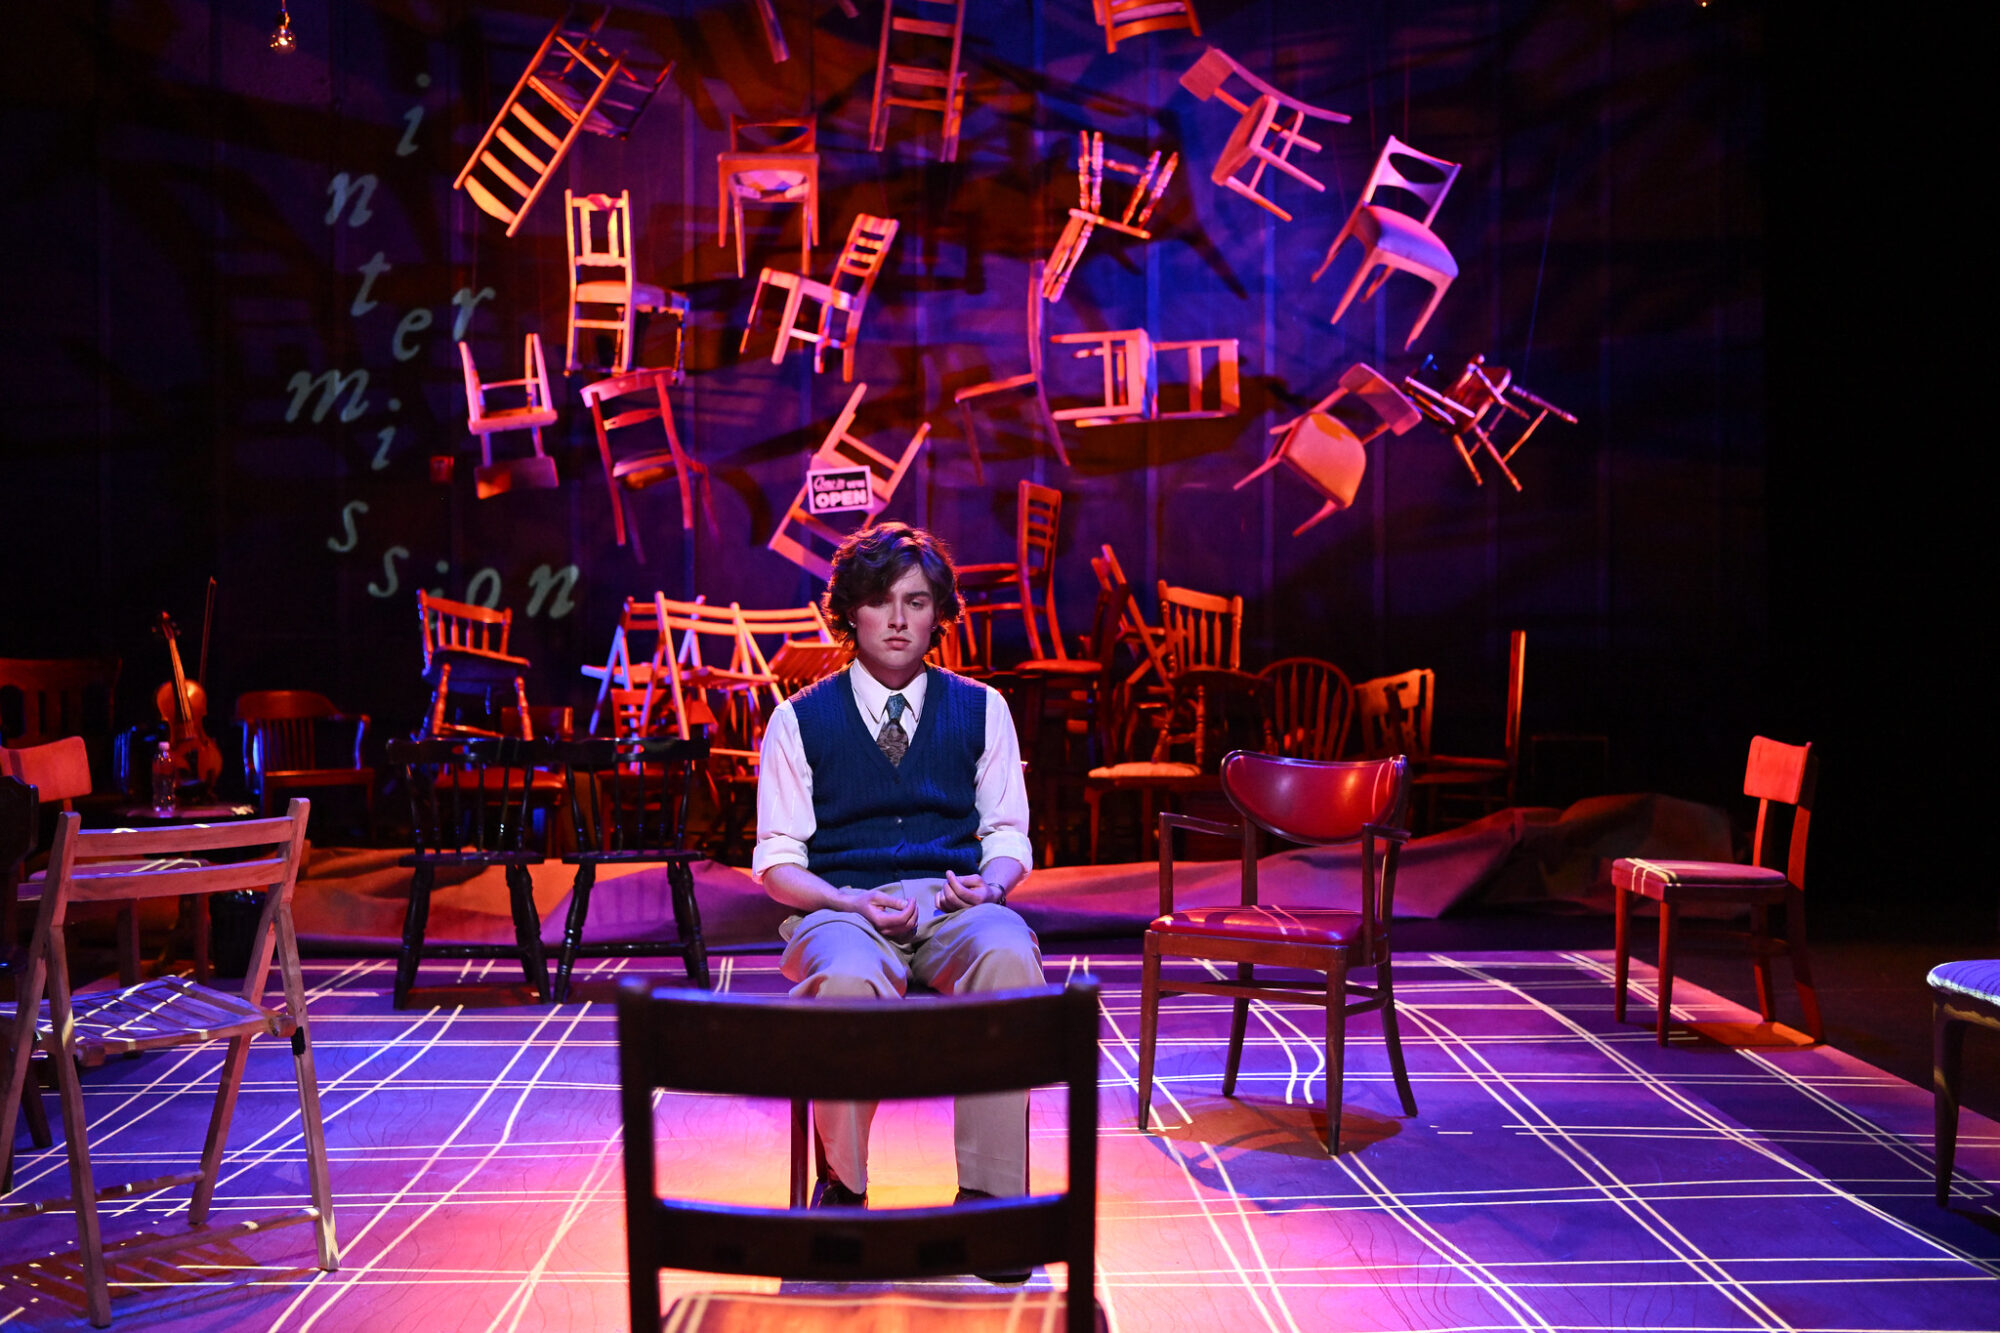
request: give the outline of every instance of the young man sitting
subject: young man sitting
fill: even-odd
[[[888,522],[850,536],[835,554],[825,605],[829,625],[853,648],[853,664],[781,703],[770,720],[762,750],[754,872],[770,896],[802,914],[788,920],[782,970],[797,996],[902,998],[911,977],[940,992],[957,994],[1043,984],[1037,937],[1004,900],[1030,867],[1029,814],[1015,731],[1004,698],[983,684],[925,665],[924,656],[962,610],[948,553],[929,532]],[[1027,1095],[1025,1091],[960,1097],[954,1110],[959,1199],[1026,1193]],[[868,1137],[875,1103],[817,1103],[815,1120],[831,1173],[821,1203],[865,1205]]]

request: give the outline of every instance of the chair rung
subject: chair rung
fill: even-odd
[[[202,1171],[175,1174],[106,1187],[95,1192],[95,1198],[100,1202],[192,1184],[202,1179]],[[73,1210],[74,1197],[65,1197],[14,1205],[0,1210],[0,1221],[52,1212]]]
[[[950,82],[949,72],[923,67],[897,65],[891,64],[890,75],[893,82],[930,87],[945,88]]]
[[[903,17],[893,18],[891,25],[893,31],[950,39],[955,35],[955,25],[949,22]]]
[[[139,1237],[105,1245],[105,1256],[123,1261],[160,1253],[169,1253],[295,1224],[319,1221],[318,1208],[309,1206],[288,1213],[177,1232],[166,1236]]]

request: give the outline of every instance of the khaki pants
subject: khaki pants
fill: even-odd
[[[798,997],[901,998],[912,976],[939,993],[959,994],[1043,985],[1039,945],[1033,931],[1012,909],[993,903],[941,913],[935,900],[945,881],[922,878],[882,887],[917,901],[918,923],[914,936],[903,944],[887,940],[859,914],[825,908],[794,921],[780,969]],[[955,1101],[955,1142],[959,1185],[1003,1198],[1027,1191],[1027,1091],[962,1096]],[[815,1122],[831,1170],[845,1186],[859,1193],[867,1190],[867,1147],[876,1102],[817,1102]]]

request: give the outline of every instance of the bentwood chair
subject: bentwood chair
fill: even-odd
[[[1234,1006],[1222,1091],[1225,1097],[1235,1094],[1252,999],[1281,998],[1325,1007],[1325,1080],[1323,1092],[1329,1154],[1338,1154],[1347,1017],[1380,1009],[1386,1049],[1405,1116],[1417,1113],[1397,1030],[1390,938],[1399,852],[1410,833],[1399,827],[1409,793],[1405,759],[1323,763],[1238,751],[1222,762],[1222,788],[1242,818],[1231,825],[1167,812],[1160,815],[1160,912],[1145,934],[1139,1060],[1139,1128],[1149,1130],[1160,997],[1163,992],[1231,996]],[[1260,903],[1257,882],[1260,833],[1315,847],[1358,843],[1362,854],[1359,910]],[[1241,839],[1242,887],[1240,906],[1176,911],[1173,895],[1172,829]],[[1163,973],[1165,960],[1199,963],[1210,973],[1226,962],[1236,964],[1237,977],[1231,982]],[[1255,978],[1256,965],[1322,973],[1324,982]],[[1373,988],[1349,982],[1349,971],[1373,967],[1376,974]],[[1350,1004],[1350,989],[1362,998]]]
[[[689,800],[699,766],[708,758],[707,738],[660,737],[635,739],[590,739],[557,745],[554,756],[565,768],[572,821],[577,833],[577,850],[562,859],[577,868],[554,983],[557,1002],[568,1000],[572,972],[578,957],[680,957],[691,982],[705,989],[712,986],[690,864],[702,855],[684,847]],[[672,942],[648,938],[584,941],[592,892],[599,867],[622,867],[663,865],[668,878],[676,937]],[[649,932],[660,923],[649,920],[606,923],[628,934],[633,925]]]
[[[530,867],[542,863],[544,855],[527,844],[536,816],[535,771],[545,759],[546,746],[516,739],[431,739],[411,741],[390,740],[386,760],[404,772],[411,808],[413,851],[396,863],[413,871],[392,996],[393,1008],[405,1008],[422,959],[516,959],[540,1002],[551,998]],[[426,939],[431,897],[440,870],[477,874],[497,865],[504,873],[515,937],[514,944],[467,943],[429,944]]]
[[[1948,1206],[1958,1126],[1960,1077],[1964,1036],[1969,1024],[2000,1032],[2000,959],[1976,959],[1941,963],[1927,974],[1933,1001],[1935,1134],[1934,1143],[1936,1201],[1940,1207]]]
[[[202,1275],[214,1281],[213,1254],[236,1238],[291,1224],[312,1223],[321,1270],[338,1267],[332,1197],[303,979],[292,920],[292,897],[303,853],[309,802],[295,798],[283,818],[129,831],[83,832],[76,813],[61,814],[28,961],[13,1004],[0,1009],[12,1031],[12,1059],[0,1121],[11,1130],[26,1089],[33,1053],[49,1059],[59,1088],[88,1316],[97,1328],[111,1323],[107,1259],[124,1264],[198,1246],[207,1250]],[[67,966],[66,931],[70,908],[77,903],[219,893],[237,889],[266,893],[241,993],[224,992],[175,974],[121,989],[73,995]],[[115,1057],[203,1044],[227,1039],[199,1168],[101,1189],[96,1186],[79,1072]],[[289,1040],[298,1092],[308,1206],[270,1216],[245,1218],[234,1205],[211,1224],[233,1113],[242,1092],[251,1040],[262,1035]],[[193,1184],[187,1229],[145,1234],[106,1247],[99,1206],[106,1199],[145,1195]],[[134,868],[120,874],[78,874],[85,861],[158,861],[172,868]],[[282,1002],[266,1008],[264,997],[273,961],[280,970]],[[224,864],[188,864],[182,857],[219,853],[249,854]],[[12,1132],[0,1144],[0,1173],[12,1166]]]
[[[1624,1022],[1629,964],[1631,898],[1636,895],[1659,903],[1659,940],[1656,1040],[1666,1046],[1672,999],[1676,947],[1680,943],[1679,908],[1690,904],[1746,906],[1750,911],[1749,931],[1711,930],[1697,938],[1745,944],[1751,954],[1760,1011],[1766,1023],[1775,1020],[1769,960],[1777,952],[1789,953],[1807,1031],[1815,1043],[1825,1039],[1805,936],[1805,864],[1818,767],[1810,745],[1794,746],[1760,736],[1752,738],[1743,792],[1759,801],[1749,864],[1619,858],[1612,865],[1615,906],[1614,1020]],[[1765,864],[1779,844],[1772,819],[1773,805],[1793,808],[1784,870]],[[1784,908],[1785,938],[1774,939],[1770,930],[1770,908]]]
[[[1371,299],[1394,271],[1408,272],[1432,284],[1431,298],[1406,337],[1405,348],[1412,346],[1459,272],[1453,255],[1431,229],[1437,213],[1461,169],[1459,164],[1421,153],[1390,134],[1358,203],[1310,280],[1317,281],[1350,237],[1363,245],[1363,256],[1330,321],[1336,325],[1371,274],[1375,275],[1361,299]],[[1395,188],[1414,196],[1425,210],[1421,218],[1374,202],[1383,188]],[[1439,179],[1422,181],[1405,173],[1396,159],[1420,163]]]
[[[740,996],[624,981],[618,999],[631,1328],[703,1331],[820,1327],[973,1333],[1025,1328],[1081,1333],[1105,1327],[1094,1300],[1099,1056],[1097,984],[1087,977],[1056,987],[889,1002]],[[655,1144],[655,1090],[785,1099],[915,1098],[1004,1091],[1053,1083],[1065,1085],[1067,1176],[1064,1191],[914,1209],[774,1209],[663,1198]],[[853,1291],[706,1292],[684,1298],[662,1316],[659,1271],[663,1268],[846,1284],[1018,1269],[1056,1260],[1067,1264],[1067,1289],[962,1295],[936,1286],[917,1292],[859,1296]]]

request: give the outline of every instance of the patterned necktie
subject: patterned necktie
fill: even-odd
[[[904,696],[899,693],[890,696],[886,703],[886,718],[876,738],[876,743],[892,766],[899,766],[909,746],[909,738],[899,719],[908,705]]]

